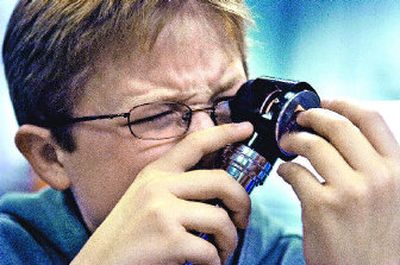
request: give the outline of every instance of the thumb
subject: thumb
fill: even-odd
[[[224,147],[229,144],[242,141],[249,137],[253,131],[252,125],[248,122],[244,122],[235,124],[235,123],[212,127],[202,130],[197,131],[188,135],[167,152],[159,159],[149,164],[152,169],[173,172],[183,172],[191,168],[199,162],[201,158]]]

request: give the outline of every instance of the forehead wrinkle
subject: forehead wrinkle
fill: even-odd
[[[179,61],[174,64],[159,62],[156,67],[151,67],[147,73],[144,71],[140,74],[140,78],[136,78],[132,80],[130,85],[131,89],[126,93],[133,93],[138,95],[138,98],[148,96],[151,100],[156,99],[180,99],[181,101],[189,97],[193,97],[199,94],[203,97],[211,97],[215,92],[215,87],[212,85],[219,83],[221,78],[225,75],[226,71],[230,71],[230,67],[231,63],[227,65],[226,63],[221,64],[222,60],[227,61],[227,57],[221,55],[215,62],[209,63],[210,60],[206,60],[202,63],[204,67],[198,67],[198,65],[194,65],[194,67],[188,67]],[[159,94],[158,98],[151,94],[155,95]],[[144,102],[141,99],[137,101]]]
[[[230,89],[235,83],[244,78],[243,68],[239,68],[242,65],[239,57],[232,61],[227,65],[218,67],[218,71],[215,67],[210,67],[209,73],[204,74],[196,73],[196,71],[208,71],[206,70],[196,69],[193,79],[185,73],[185,69],[182,69],[182,74],[179,73],[176,68],[170,67],[169,71],[163,73],[163,75],[157,74],[159,70],[153,68],[154,74],[149,73],[145,79],[143,75],[139,78],[127,79],[126,88],[120,92],[123,99],[123,103],[119,102],[118,107],[122,111],[126,111],[134,106],[146,103],[160,101],[172,101],[187,102],[191,100],[203,103],[211,100],[217,94]]]
[[[122,95],[125,99],[123,104],[125,108],[131,108],[138,105],[146,103],[161,101],[185,101],[189,98],[193,97],[193,91],[189,90],[182,90],[171,87],[166,87],[162,85],[159,85],[156,83],[145,80],[134,80],[132,85],[130,89],[125,90]]]
[[[217,52],[210,52],[211,54],[206,55],[205,48],[201,49],[194,49],[191,55],[186,54],[184,48],[177,51],[171,51],[170,49],[168,53],[157,57],[156,63],[152,64],[157,67],[152,67],[146,72],[145,76],[160,85],[167,87],[171,87],[182,90],[197,86],[214,82],[214,81],[219,79],[222,74],[224,73],[227,62],[226,61],[232,58],[224,52],[219,51]],[[224,60],[226,62],[221,64]],[[203,67],[199,67],[200,64]]]
[[[232,60],[230,64],[226,67],[221,75],[217,79],[213,80],[210,82],[210,86],[215,88],[214,93],[221,93],[227,90],[228,90],[237,83],[245,81],[246,77],[241,59],[239,57],[235,59],[237,60]]]
[[[207,54],[198,60],[190,59],[193,62],[188,62],[182,56],[178,56],[174,64],[170,64],[169,56],[160,57],[157,66],[151,69],[147,76],[158,86],[170,88],[176,90],[185,95],[199,95],[204,98],[207,97],[209,98],[221,90],[219,86],[226,87],[226,85],[222,84],[227,78],[230,83],[231,75],[240,75],[237,65],[242,66],[242,63],[236,63],[237,61],[241,62],[240,57],[232,55],[224,49],[220,49],[217,51],[208,52],[202,49],[202,53]],[[161,75],[159,68],[164,70]],[[202,68],[198,66],[202,64]]]

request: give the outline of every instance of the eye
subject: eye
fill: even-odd
[[[176,113],[175,112],[171,110],[167,110],[169,111],[166,111],[150,115],[151,116],[146,116],[142,118],[136,117],[131,117],[132,121],[131,119],[130,125],[137,125],[145,123],[158,122],[163,120],[164,119],[169,119],[169,116],[171,116]]]
[[[190,109],[186,105],[172,102],[162,102],[158,103],[150,103],[138,106],[130,110],[129,122],[128,125],[133,135],[142,139],[166,139],[181,136],[186,132],[188,123],[186,120],[190,121]]]
[[[188,123],[190,121],[191,117],[191,112],[189,111],[187,111],[182,114],[182,118],[183,122]]]
[[[129,125],[139,126],[142,125],[155,123],[159,124],[170,121],[172,119],[176,119],[177,116],[180,116],[181,110],[178,104],[170,103],[152,103],[150,104],[146,104],[133,108],[130,112],[129,121],[130,121]]]

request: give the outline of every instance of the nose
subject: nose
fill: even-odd
[[[193,113],[191,124],[189,130],[189,132],[192,132],[208,128],[212,127],[216,125],[212,119],[210,115],[211,113],[207,111],[197,111]]]

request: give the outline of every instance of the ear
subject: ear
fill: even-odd
[[[19,150],[29,162],[36,174],[44,181],[54,188],[60,190],[64,190],[71,186],[71,182],[64,169],[63,162],[63,153],[65,152],[53,139],[49,130],[44,128],[33,125],[23,125],[18,130],[15,137],[15,143]]]

